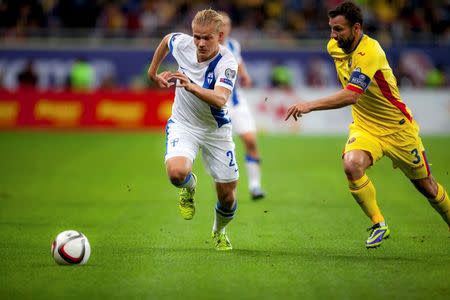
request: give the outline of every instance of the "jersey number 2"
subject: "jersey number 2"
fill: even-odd
[[[230,157],[229,167],[230,165],[230,167],[235,166],[234,157],[233,151],[230,150],[226,152],[227,157]]]

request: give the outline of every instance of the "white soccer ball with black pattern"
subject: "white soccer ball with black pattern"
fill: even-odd
[[[51,252],[54,259],[56,263],[60,264],[69,265],[81,265],[87,263],[90,256],[91,251],[89,242],[86,236],[80,232],[73,230],[68,230],[58,234],[56,238],[53,242],[51,248]]]

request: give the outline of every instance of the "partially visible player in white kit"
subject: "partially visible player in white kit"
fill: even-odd
[[[261,180],[260,157],[257,146],[256,129],[255,122],[247,103],[247,100],[243,97],[238,88],[238,82],[236,85],[229,100],[229,111],[233,126],[233,131],[238,134],[245,147],[246,154],[245,158],[248,177],[248,186],[252,200],[264,199],[265,195],[261,187]],[[221,11],[220,13],[224,19],[223,37],[219,42],[228,48],[233,53],[238,63],[238,80],[243,87],[252,87],[252,80],[248,73],[244,62],[241,55],[241,47],[238,41],[229,37],[231,30],[231,20],[229,16],[226,12]]]
[[[198,11],[192,22],[193,36],[181,33],[172,33],[165,36],[154,53],[148,72],[149,78],[162,88],[168,88],[176,82],[175,98],[171,116],[166,125],[166,148],[165,161],[167,173],[173,185],[180,188],[179,210],[183,218],[189,220],[193,218],[195,212],[194,195],[198,178],[192,172],[192,165],[199,149],[201,149],[205,167],[215,181],[218,200],[215,209],[215,218],[212,231],[212,236],[217,250],[231,250],[232,246],[226,234],[225,227],[233,219],[236,209],[236,188],[239,174],[235,156],[235,145],[232,139],[231,121],[228,115],[227,103],[235,84],[238,65],[230,51],[220,45],[219,40],[223,34],[223,17],[212,9]],[[178,71],[157,73],[160,65],[170,51],[179,65]]]

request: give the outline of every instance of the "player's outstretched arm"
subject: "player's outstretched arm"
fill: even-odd
[[[343,89],[335,94],[313,101],[307,102],[301,102],[290,107],[289,108],[285,120],[288,120],[291,116],[296,120],[304,114],[317,110],[324,110],[335,109],[343,107],[354,104],[358,101],[360,94],[347,89]]]
[[[190,80],[184,73],[178,72],[173,72],[169,78],[169,80],[173,78],[178,79],[177,87],[181,87],[192,93],[200,99],[209,104],[217,108],[221,108],[225,106],[227,102],[227,100],[231,94],[230,90],[224,87],[220,86],[215,86],[214,90],[204,88],[190,81]]]
[[[170,35],[166,35],[162,40],[155,51],[150,65],[148,71],[148,75],[149,79],[153,81],[161,88],[167,88],[174,84],[169,82],[170,76],[172,73],[167,71],[157,74],[157,72],[162,62],[165,58],[169,52],[168,41],[170,39]]]

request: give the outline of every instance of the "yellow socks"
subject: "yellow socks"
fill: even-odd
[[[376,191],[374,186],[366,174],[364,174],[361,178],[353,181],[349,179],[349,188],[352,195],[361,208],[371,220],[373,224],[384,222],[384,218],[381,213],[376,200]],[[450,199],[444,188],[438,183],[437,184],[438,190],[435,198],[428,199],[430,204],[441,216],[450,227]]]
[[[352,195],[361,208],[365,213],[371,220],[373,224],[384,222],[384,218],[381,213],[377,204],[376,197],[376,191],[374,186],[366,174],[364,174],[361,178],[353,181],[349,179],[349,188]],[[448,202],[448,195],[447,200]]]
[[[432,207],[441,215],[444,220],[449,226],[450,229],[450,200],[448,195],[443,187],[438,183],[437,182],[438,191],[436,197],[428,200]]]

